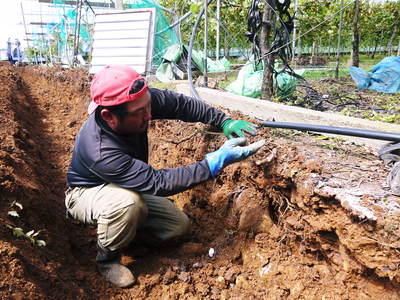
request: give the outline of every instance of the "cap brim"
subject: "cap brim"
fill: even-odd
[[[88,111],[87,109],[89,115],[93,113],[96,109],[98,106],[98,104],[94,103],[96,102],[91,101],[88,107]]]

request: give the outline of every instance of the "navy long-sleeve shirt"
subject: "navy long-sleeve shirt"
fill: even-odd
[[[175,168],[155,170],[148,163],[148,141],[147,132],[133,134],[129,136],[121,136],[116,134],[97,113],[92,113],[82,127],[76,138],[72,160],[67,175],[67,182],[70,187],[84,186],[88,187],[95,186],[105,183],[111,183],[137,192],[161,196],[173,195],[212,178],[206,159],[187,166],[182,166]],[[188,122],[201,122],[219,127],[227,117],[223,112],[212,107],[199,100],[170,91],[166,91],[150,88],[152,115],[152,119],[177,119]]]

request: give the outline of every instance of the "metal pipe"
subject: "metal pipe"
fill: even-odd
[[[204,5],[203,7],[198,15],[192,31],[191,37],[189,43],[188,55],[187,64],[188,82],[191,89],[191,95],[197,99],[201,100],[201,99],[193,83],[192,66],[192,53],[194,41],[197,29],[198,26],[204,13]],[[211,1],[212,0],[208,0],[208,5]]]
[[[220,0],[217,0],[217,19],[218,21],[216,31],[216,60],[219,60],[219,52],[220,45],[219,47],[220,35],[220,21],[219,23],[220,17]]]
[[[207,87],[208,87],[208,76],[207,67],[208,69],[207,62],[207,49],[208,31],[208,12],[207,14],[208,6],[208,1],[206,0],[204,0],[204,43],[204,57],[205,55],[204,62],[204,86]]]
[[[23,9],[23,5],[21,1],[20,3],[22,16],[24,27],[25,33],[25,37],[27,44],[28,48],[30,48],[30,45],[28,37],[27,28],[25,20],[24,10]]]
[[[296,41],[297,25],[298,27],[297,23],[298,5],[298,0],[296,0],[295,3],[294,22],[293,34],[292,49],[293,53],[292,54],[292,62],[293,64],[295,60],[296,50]]]
[[[273,128],[277,128],[292,129],[302,131],[309,131],[329,133],[342,135],[353,136],[372,139],[384,140],[391,141],[400,142],[400,134],[396,133],[377,131],[370,130],[340,127],[329,126],[315,125],[299,123],[280,122],[266,121],[260,121],[259,123],[264,126]]]
[[[339,69],[340,59],[340,55],[341,37],[342,31],[343,15],[343,11],[344,9],[343,4],[343,0],[341,0],[340,9],[340,14],[339,29],[338,33],[337,50],[336,64],[335,73],[335,78],[338,79]]]

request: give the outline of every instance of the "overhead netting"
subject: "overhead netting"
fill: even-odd
[[[162,60],[163,56],[169,47],[176,44],[180,44],[179,38],[175,31],[173,26],[170,24],[163,11],[163,9],[156,1],[146,0],[131,0],[127,1],[126,8],[132,9],[145,8],[156,8],[156,23],[154,44],[153,55],[153,66],[159,66]]]

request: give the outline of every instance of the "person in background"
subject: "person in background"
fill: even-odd
[[[12,55],[14,63],[14,64],[16,63],[18,64],[22,62],[21,48],[20,50],[20,48],[21,44],[17,37],[14,42],[13,48],[12,51]]]
[[[145,79],[129,66],[123,65],[109,65],[97,73],[92,80],[90,90],[92,100],[88,109],[89,116],[76,137],[72,158],[67,174],[67,188],[65,202],[68,216],[88,224],[97,224],[97,233],[98,237],[96,261],[98,272],[117,287],[128,287],[135,282],[132,271],[120,263],[120,250],[127,246],[135,238],[137,231],[155,246],[162,242],[185,235],[189,230],[189,218],[168,197],[216,177],[225,166],[244,159],[258,151],[265,144],[264,139],[247,146],[244,132],[256,135],[256,125],[242,120],[232,120],[221,111],[210,106],[199,100],[170,91],[149,88]],[[149,121],[155,119],[176,119],[188,122],[202,122],[220,128],[228,139],[217,151],[206,154],[205,158],[189,165],[166,169],[154,169],[148,162],[148,140],[147,133]]]
[[[12,49],[12,45],[11,38],[8,38],[7,43],[7,57],[9,62],[13,65],[14,65],[15,61],[13,60]]]

